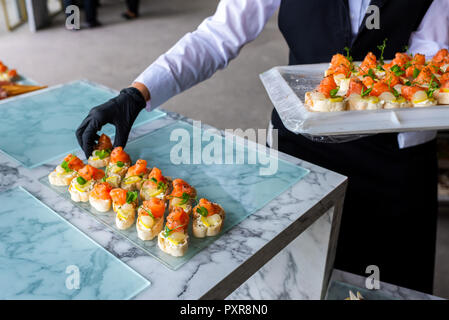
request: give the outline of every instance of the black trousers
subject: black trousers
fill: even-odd
[[[335,267],[342,270],[365,276],[366,266],[375,265],[380,268],[380,280],[427,293],[432,293],[436,239],[437,211],[437,171],[436,140],[418,146],[402,149],[398,149],[397,134],[380,134],[345,143],[332,144],[315,142],[287,130],[283,125],[275,109],[271,117],[274,128],[278,129],[279,150],[299,158],[339,173],[348,177],[348,186],[343,211],[336,256]]]
[[[138,15],[139,5],[139,0],[126,0],[126,3],[128,10]]]
[[[97,12],[98,0],[84,0],[83,3],[85,12],[86,20],[88,23],[92,23],[97,21]],[[78,5],[78,1],[79,3],[81,1],[69,0],[63,0],[64,8],[65,8],[70,5],[75,4],[73,5]]]

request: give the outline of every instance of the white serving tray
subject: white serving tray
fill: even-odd
[[[449,106],[438,106],[418,108],[391,109],[359,111],[328,112],[322,113],[308,111],[304,104],[304,96],[306,92],[315,89],[323,78],[324,72],[328,67],[328,63],[275,67],[259,75],[271,100],[286,128],[293,132],[318,136],[349,135],[358,135],[391,132],[421,131],[432,130],[449,129]]]

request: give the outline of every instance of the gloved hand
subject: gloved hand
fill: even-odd
[[[87,158],[91,155],[96,142],[99,138],[98,133],[105,124],[109,123],[114,125],[116,129],[114,147],[120,146],[125,147],[132,126],[140,111],[145,108],[146,103],[145,99],[140,91],[134,87],[130,87],[122,90],[118,96],[101,105],[95,107],[91,109],[88,115],[83,121],[76,131],[77,139]]]

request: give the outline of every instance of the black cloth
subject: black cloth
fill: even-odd
[[[380,29],[368,30],[363,22],[356,40],[353,39],[348,4],[346,0],[316,0],[310,1],[282,0],[278,18],[279,27],[290,48],[290,64],[301,64],[329,62],[333,54],[337,52],[344,53],[344,47],[351,47],[351,53],[355,61],[361,61],[369,50],[378,55],[377,45],[381,44],[385,38],[388,38],[388,44],[384,54],[386,59],[393,58],[395,53],[402,50],[408,43],[411,32],[417,29],[432,0],[374,0],[370,2],[380,8]]]
[[[380,134],[345,143],[330,144],[312,141],[285,128],[275,109],[272,114],[273,127],[278,130],[278,139],[279,150],[347,176],[349,180],[344,206],[336,256],[335,267],[364,276],[367,265],[377,265],[380,269],[380,280],[428,293],[432,292],[433,282],[437,213],[437,166],[435,141],[401,150],[398,145],[397,134]],[[432,1],[420,0],[373,0],[372,4],[380,6],[380,30],[368,30],[363,24],[357,38],[352,37],[347,0],[318,0],[310,1],[282,0],[279,15],[279,26],[290,48],[289,64],[300,64],[328,62],[337,51],[342,53],[345,46],[350,47],[354,60],[362,60],[367,52],[379,53],[376,47],[388,38],[385,58],[391,58],[407,44],[411,33],[416,29]]]
[[[139,113],[145,108],[146,104],[145,99],[138,89],[132,87],[121,90],[119,95],[102,104],[91,109],[88,115],[77,129],[76,134],[77,139],[87,158],[91,155],[94,147],[94,141],[99,139],[97,133],[104,125],[109,123],[114,125],[116,129],[114,143],[114,148],[120,146],[125,148],[131,128]]]
[[[399,150],[396,134],[380,134],[345,143],[336,144],[315,142],[287,130],[283,125],[276,111],[273,111],[272,120],[274,127],[279,129],[279,150],[286,153],[349,177],[337,248],[335,268],[361,275],[365,275],[366,266],[377,265],[380,270],[380,280],[431,294],[433,281],[437,214],[437,171],[436,142],[432,141],[422,145]]]
[[[130,11],[138,16],[139,12],[139,0],[126,0],[126,4],[129,11]]]
[[[96,23],[97,21],[97,13],[98,1],[96,0],[84,0],[82,3],[84,8],[86,20],[86,22],[91,23]],[[64,8],[65,8],[70,5],[80,5],[77,3],[81,1],[69,0],[64,0]]]

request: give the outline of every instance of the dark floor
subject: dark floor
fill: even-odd
[[[436,266],[435,270],[434,291],[434,295],[449,299],[449,204],[440,207],[440,211],[438,224],[437,241]]]

